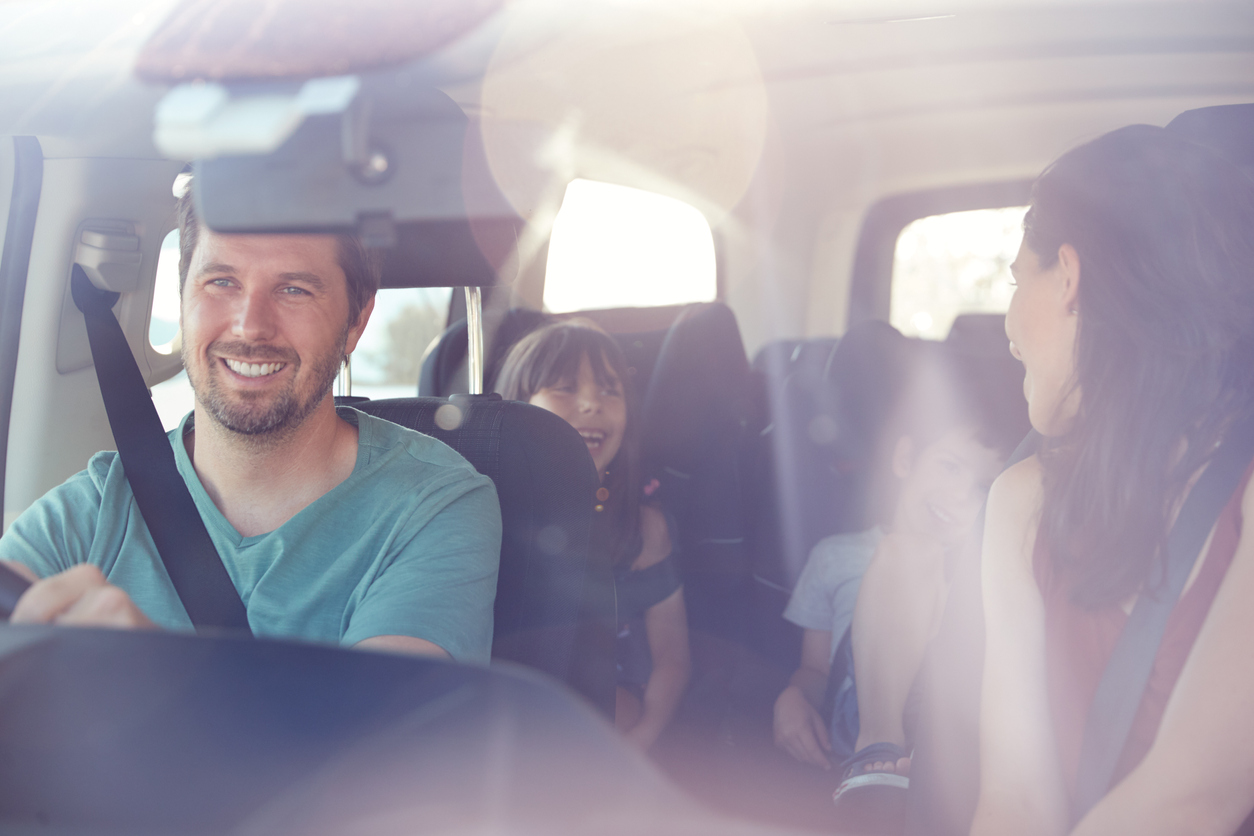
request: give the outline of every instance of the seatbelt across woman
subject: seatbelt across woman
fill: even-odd
[[[210,538],[185,482],[179,473],[172,448],[124,334],[111,309],[120,294],[95,287],[79,264],[72,266],[71,291],[76,306],[83,312],[98,382],[123,469],[139,509],[175,589],[197,632],[234,631],[252,636],[245,608]]]
[[[1161,589],[1140,594],[1122,631],[1100,681],[1087,718],[1082,742],[1073,815],[1074,825],[1109,791],[1113,777],[1150,676],[1169,619],[1208,535],[1239,484],[1254,455],[1254,416],[1234,423],[1189,494],[1168,536],[1166,576]]]

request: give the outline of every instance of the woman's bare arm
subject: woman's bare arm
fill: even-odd
[[[1067,807],[1048,704],[1045,653],[1044,604],[1032,571],[1032,553],[1041,499],[1040,463],[1033,457],[1010,468],[998,478],[989,494],[983,545],[982,579],[986,626],[986,643],[980,721],[981,788],[972,834],[999,836],[1010,834],[1052,836],[1067,831]]]
[[[1095,806],[1075,830],[1076,836],[1099,834],[1218,836],[1233,833],[1254,806],[1254,666],[1251,662],[1250,644],[1254,629],[1254,524],[1243,527],[1236,554],[1168,703],[1158,735],[1149,753],[1134,771]],[[1242,503],[1243,521],[1254,520],[1254,482],[1246,489]]]

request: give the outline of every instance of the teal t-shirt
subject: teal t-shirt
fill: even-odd
[[[359,428],[358,456],[351,476],[274,531],[243,538],[214,505],[197,476],[181,438],[191,424],[191,416],[169,434],[177,464],[228,573],[245,604],[251,629],[259,636],[301,639],[350,645],[377,635],[407,635],[432,641],[461,662],[488,662],[501,537],[500,511],[493,483],[448,446],[430,437],[342,406],[337,414]],[[97,565],[112,584],[123,588],[152,621],[167,629],[190,631],[192,627],[140,514],[115,451],[95,454],[86,468],[43,497],[18,517],[0,540],[0,558],[25,563],[42,578],[83,562]]]

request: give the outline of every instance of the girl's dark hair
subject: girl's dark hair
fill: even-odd
[[[573,319],[550,324],[526,335],[509,351],[497,379],[496,390],[506,399],[526,402],[541,389],[573,381],[584,357],[588,358],[597,383],[601,385],[616,383],[622,388],[627,411],[627,421],[620,450],[610,463],[603,484],[610,494],[594,524],[594,542],[609,549],[615,564],[632,561],[640,553],[639,510],[642,486],[639,474],[639,454],[637,400],[622,350],[612,337],[589,320]]]
[[[1078,319],[1072,387],[1081,394],[1077,416],[1063,435],[1048,439],[1042,452],[1044,496],[1038,543],[1071,581],[1074,601],[1089,607],[1117,602],[1162,583],[1170,516],[1192,477],[1209,459],[1229,424],[1254,406],[1254,187],[1238,169],[1208,149],[1155,126],[1132,126],[1112,132],[1060,156],[1037,180],[1025,225],[1025,243],[1045,268],[1055,265],[1061,245],[1071,244],[1079,256]]]

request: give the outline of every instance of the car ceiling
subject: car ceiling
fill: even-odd
[[[831,268],[832,257],[811,248],[835,247],[843,259],[851,258],[852,242],[823,243],[829,228],[849,239],[849,219],[886,194],[964,183],[1029,178],[1066,147],[1128,122],[1164,123],[1182,109],[1254,99],[1254,5],[1247,2],[999,2],[971,0],[805,2],[801,0],[636,0],[515,0],[486,24],[416,64],[416,76],[435,82],[479,120],[494,174],[519,211],[541,221],[556,211],[566,181],[580,175],[670,193],[696,204],[726,236],[732,257],[753,247],[748,238],[770,228],[782,260],[772,268],[799,290]],[[170,0],[6,0],[0,11],[0,132],[37,134],[48,156],[158,156],[151,142],[152,110],[165,88],[138,82],[132,72],[138,50],[175,3]],[[829,325],[840,288],[796,293]],[[760,258],[743,258],[742,276],[729,278],[733,298],[761,265]],[[373,14],[399,0],[372,0]]]

